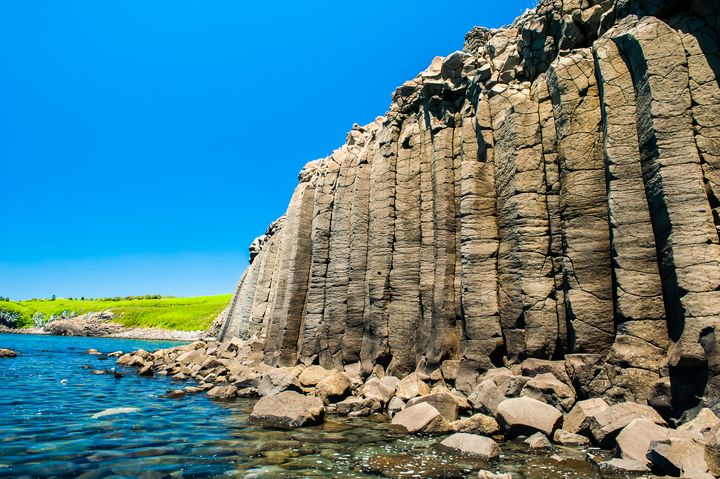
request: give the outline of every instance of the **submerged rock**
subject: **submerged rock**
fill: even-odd
[[[13,350],[4,348],[0,348],[0,358],[13,358],[17,356],[17,352]]]
[[[316,397],[306,396],[293,391],[284,391],[274,395],[260,398],[253,408],[250,420],[265,427],[287,429],[318,424],[324,420],[325,408],[321,399]]]
[[[98,419],[103,417],[117,415],[134,413],[139,411],[139,408],[129,407],[121,407],[117,408],[109,408],[97,413],[93,414],[90,418]]]

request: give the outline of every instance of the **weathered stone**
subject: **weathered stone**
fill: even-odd
[[[540,432],[536,432],[523,441],[532,449],[545,449],[552,448],[552,444],[544,434]]]
[[[206,392],[207,397],[211,399],[224,401],[225,400],[229,400],[235,398],[237,394],[237,388],[233,385],[229,385],[225,386],[215,386]]]
[[[407,407],[395,415],[390,424],[397,426],[410,433],[444,433],[451,430],[451,426],[438,410],[428,403],[420,403],[411,407]]]
[[[411,399],[405,404],[409,407],[422,402],[427,402],[436,408],[443,416],[447,421],[455,421],[458,417],[458,411],[461,404],[459,399],[449,392],[436,392]]]
[[[521,391],[521,395],[533,398],[547,403],[565,411],[569,411],[575,403],[575,392],[573,388],[558,380],[550,373],[544,373],[536,376],[528,381]]]
[[[452,431],[459,432],[477,434],[490,436],[499,432],[500,428],[496,420],[489,416],[479,413],[477,413],[470,417],[456,420],[451,423]]]
[[[360,389],[360,392],[364,398],[377,400],[385,404],[392,398],[395,391],[394,387],[381,382],[378,378],[374,377],[369,379]]]
[[[650,471],[645,461],[636,461],[631,459],[617,458],[613,458],[613,459],[599,463],[599,467],[601,471],[616,474],[620,473],[620,474],[629,472],[632,473],[640,473]]]
[[[485,461],[490,461],[498,458],[500,454],[500,449],[496,442],[490,438],[474,434],[462,433],[454,433],[437,445],[439,449],[451,453],[476,458]]]
[[[9,349],[0,348],[0,358],[13,358],[17,356],[17,352],[13,350]]]
[[[697,433],[704,435],[708,433],[720,423],[720,418],[717,417],[713,411],[707,408],[704,408],[700,410],[695,418],[677,427],[677,430]]]
[[[341,400],[349,394],[352,388],[352,384],[348,375],[344,373],[335,371],[318,382],[315,390],[315,394],[326,402],[331,401],[336,401]]]
[[[567,431],[563,429],[559,429],[554,432],[553,437],[553,441],[559,444],[566,446],[584,446],[589,445],[590,442],[588,438],[579,434],[572,433]]]
[[[609,447],[619,432],[634,420],[640,418],[645,418],[659,425],[665,425],[666,423],[659,415],[656,411],[648,406],[628,402],[614,405],[592,416],[590,424],[590,430],[594,439],[598,444]]]
[[[571,411],[566,416],[563,423],[563,429],[571,433],[580,434],[585,434],[589,433],[593,418],[604,411],[609,408],[608,404],[603,400],[599,398],[595,398],[577,402]]]
[[[638,418],[631,421],[618,435],[616,439],[618,449],[622,458],[643,462],[647,462],[647,455],[650,448],[650,444],[654,441],[662,441],[668,439],[684,438],[689,439],[697,438],[702,441],[702,436],[697,432],[674,430],[660,426],[651,420],[644,418]]]
[[[429,394],[430,390],[429,386],[418,377],[417,373],[412,373],[401,380],[396,384],[395,396],[403,400],[408,400],[419,396],[423,396]]]
[[[509,370],[503,369],[490,371],[472,394],[468,398],[474,409],[482,411],[488,414],[495,415],[498,405],[506,399],[520,396],[521,391],[524,386],[530,379],[529,377],[513,375]]]
[[[708,474],[708,466],[705,460],[704,445],[692,439],[667,439],[659,441],[652,441],[647,453],[647,457],[651,464],[652,470],[660,474],[678,477],[697,478],[705,478],[709,479],[714,476]]]
[[[547,404],[531,398],[523,397],[521,398],[512,398],[504,401],[497,407],[497,420],[502,430],[507,434],[512,436],[537,432],[541,432],[547,435],[551,435],[555,429],[559,426],[562,419],[562,413],[555,408]]]
[[[305,396],[293,391],[284,391],[274,395],[260,398],[253,408],[250,420],[258,423],[265,427],[286,429],[312,425],[323,421],[325,410],[322,402],[318,397]]]
[[[292,370],[284,368],[274,368],[264,374],[257,387],[258,393],[262,396],[271,396],[287,390],[296,391],[300,391],[301,387],[300,383]]]

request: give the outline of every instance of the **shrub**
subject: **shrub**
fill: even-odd
[[[33,326],[36,328],[43,328],[48,321],[47,317],[46,316],[43,312],[35,312],[32,317]]]
[[[7,327],[12,328],[18,327],[21,319],[21,314],[20,312],[0,307],[0,324]]]

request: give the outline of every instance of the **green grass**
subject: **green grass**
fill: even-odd
[[[120,300],[98,299],[83,300],[58,298],[53,300],[0,301],[0,308],[17,311],[21,313],[20,327],[32,327],[32,315],[37,312],[44,313],[47,318],[54,314],[58,316],[64,311],[75,312],[79,314],[109,310],[115,313],[115,321],[127,327],[154,327],[175,330],[205,330],[217,316],[229,303],[231,294],[222,295],[176,298],[167,297],[158,299],[124,299]]]

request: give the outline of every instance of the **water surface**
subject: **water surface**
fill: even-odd
[[[549,457],[552,453],[530,454],[522,442],[500,443],[504,454],[498,463],[490,465],[442,453],[433,448],[438,438],[410,437],[391,430],[385,419],[352,419],[330,416],[324,425],[290,431],[266,430],[247,422],[254,400],[239,400],[229,403],[212,402],[202,395],[189,395],[177,400],[162,397],[167,390],[190,385],[163,377],[147,378],[137,376],[133,370],[118,368],[125,377],[93,374],[93,370],[115,368],[114,358],[104,359],[86,354],[89,347],[105,352],[145,349],[150,351],[180,343],[161,341],[0,334],[0,346],[20,351],[17,358],[0,360],[0,478],[208,478],[214,477],[271,478],[324,478],[417,477],[454,478],[475,477],[478,469],[512,472],[514,478],[599,478],[597,471],[585,460],[586,450],[556,449],[565,459],[561,462]],[[107,409],[120,407],[138,408],[137,412],[93,419],[92,415]]]

